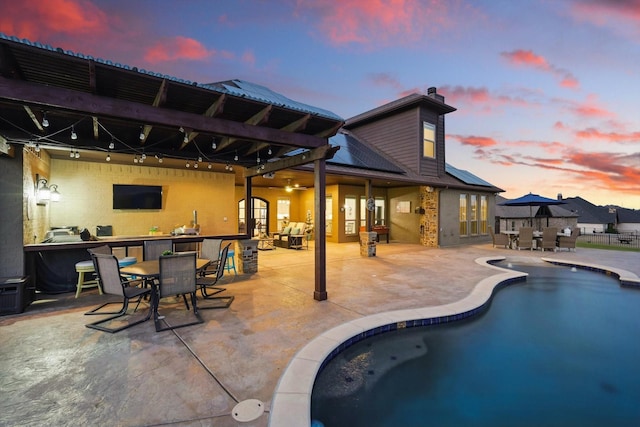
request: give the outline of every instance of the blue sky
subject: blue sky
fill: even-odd
[[[506,190],[502,195],[511,199],[531,191],[551,198],[561,192],[565,197],[580,196],[596,204],[613,204],[640,210],[640,82],[640,0],[488,0],[484,1],[432,0],[297,0],[269,1],[247,0],[127,0],[21,0],[19,8],[14,1],[0,0],[0,32],[202,83],[238,78],[258,83],[298,101],[327,109],[346,119],[413,92],[424,93],[433,85],[457,110],[446,117],[447,162],[465,169]]]

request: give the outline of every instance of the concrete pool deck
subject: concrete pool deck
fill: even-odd
[[[282,376],[294,357],[313,340],[331,329],[372,315],[399,310],[419,310],[454,304],[470,296],[478,283],[500,272],[474,261],[479,258],[496,257],[564,260],[610,267],[640,275],[639,253],[578,248],[576,252],[534,252],[492,248],[491,244],[445,249],[429,249],[414,244],[378,244],[376,257],[360,257],[358,244],[327,244],[327,301],[314,301],[314,251],[281,249],[259,252],[259,272],[250,276],[225,275],[226,294],[235,295],[235,300],[229,309],[202,311],[206,323],[177,330],[157,333],[151,321],[116,334],[103,333],[83,327],[92,319],[82,314],[104,300],[96,291],[85,291],[77,300],[70,294],[49,297],[43,295],[22,314],[0,317],[0,386],[4,393],[0,405],[0,425],[107,425],[130,426],[172,425],[179,426],[268,426],[274,394]],[[241,423],[231,416],[235,404],[250,399],[264,401],[266,412],[254,421]],[[295,425],[282,420],[273,418],[271,426]],[[312,351],[312,359],[323,356]]]

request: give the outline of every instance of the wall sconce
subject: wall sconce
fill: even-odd
[[[432,193],[434,190],[434,188],[430,186],[428,186],[427,185],[426,190],[428,193]]]
[[[36,201],[37,205],[46,205],[46,202],[50,200],[53,202],[57,202],[61,200],[61,195],[58,191],[58,185],[54,184],[50,186],[47,185],[48,183],[47,179],[42,178],[36,173],[36,181],[35,185],[36,195]]]

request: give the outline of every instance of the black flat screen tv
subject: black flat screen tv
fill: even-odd
[[[162,209],[162,186],[146,185],[135,185],[113,184],[113,209],[144,209],[157,210]]]

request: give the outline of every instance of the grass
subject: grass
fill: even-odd
[[[640,252],[640,249],[628,246],[616,246],[601,244],[581,242],[580,241],[576,242],[576,247],[596,249],[613,250],[631,252]]]

